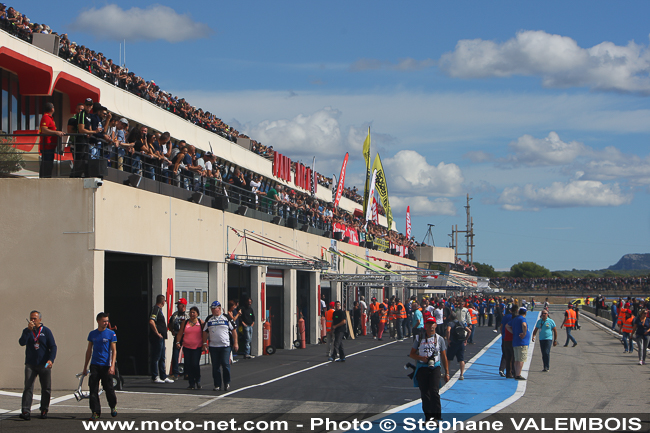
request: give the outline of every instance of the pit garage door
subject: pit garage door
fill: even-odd
[[[199,317],[203,320],[210,314],[209,304],[208,289],[209,278],[208,277],[208,263],[206,262],[183,260],[176,260],[175,285],[175,301],[181,298],[188,299],[187,312],[193,306],[197,307],[200,313]]]

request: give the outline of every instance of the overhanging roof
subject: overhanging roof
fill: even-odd
[[[25,56],[6,47],[0,47],[0,67],[14,73],[18,76],[20,92],[22,95],[37,96],[37,95],[44,96],[50,95],[50,86],[52,82],[53,75],[53,71],[52,67]]]

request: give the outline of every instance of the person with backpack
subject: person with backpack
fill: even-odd
[[[424,328],[416,331],[414,340],[409,357],[417,361],[416,369],[413,375],[414,385],[419,388],[421,393],[422,407],[426,421],[442,419],[442,411],[439,392],[439,388],[441,376],[441,366],[445,368],[445,381],[449,381],[449,367],[447,358],[446,345],[444,339],[436,333],[436,319],[427,313],[424,317]]]
[[[175,347],[183,351],[185,374],[187,375],[189,383],[188,389],[201,389],[200,361],[202,350],[202,333],[203,323],[198,316],[200,313],[198,307],[192,306],[189,313],[189,318],[183,321],[177,334]]]
[[[446,331],[446,338],[448,345],[448,349],[446,352],[447,360],[452,362],[455,357],[459,363],[460,369],[460,375],[459,380],[464,380],[465,363],[464,358],[465,347],[467,343],[467,339],[471,333],[471,329],[459,321],[454,312],[450,313]]]

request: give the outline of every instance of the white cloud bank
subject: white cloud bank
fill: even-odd
[[[503,162],[517,166],[521,165],[530,166],[551,166],[568,164],[573,162],[580,156],[589,153],[590,149],[583,144],[576,141],[567,143],[562,141],[556,132],[550,132],[546,138],[539,139],[529,135],[525,135],[510,143],[509,146],[514,153],[505,159]]]
[[[565,36],[549,34],[543,31],[520,31],[514,38],[502,43],[479,39],[458,41],[454,51],[443,55],[439,62],[439,67],[452,77],[465,78],[508,77],[515,75],[532,76],[540,76],[544,86],[553,88],[584,87],[605,91],[614,91],[650,94],[650,52],[646,46],[639,45],[632,41],[625,46],[618,46],[611,42],[603,42],[590,48],[581,48],[574,39]]]
[[[452,216],[456,215],[456,208],[453,202],[447,198],[437,198],[433,200],[425,196],[402,197],[398,196],[389,196],[389,199],[394,217],[400,217],[405,215],[407,206],[410,206],[411,216],[447,215]]]
[[[398,59],[398,62],[394,63],[377,59],[366,58],[362,58],[351,64],[349,70],[355,72],[370,70],[389,70],[406,72],[407,71],[414,71],[421,70],[432,67],[435,63],[432,59],[418,60],[411,58]]]
[[[461,170],[456,164],[447,164],[440,162],[437,166],[429,165],[424,156],[412,150],[401,150],[394,157],[382,160],[385,169],[387,173],[387,178],[391,179],[390,193],[417,194],[428,196],[457,196],[463,193],[462,184],[464,180]]]
[[[499,202],[505,210],[519,211],[524,210],[537,211],[541,208],[593,207],[618,206],[631,203],[632,195],[622,193],[618,184],[604,184],[598,181],[573,180],[567,183],[555,182],[550,186],[545,188],[535,188],[531,183],[521,187],[505,188],[499,198]]]
[[[100,8],[92,8],[81,12],[71,24],[71,30],[92,34],[99,39],[105,39],[135,41],[142,41],[165,40],[172,43],[208,37],[212,31],[208,25],[194,21],[189,15],[179,14],[171,8],[163,5],[152,5],[144,9],[136,7],[125,10],[114,4],[110,4]]]

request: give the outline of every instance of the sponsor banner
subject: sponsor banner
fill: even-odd
[[[343,191],[345,183],[345,177],[346,171],[349,155],[349,153],[346,153],[342,166],[340,173],[339,180],[337,187],[336,194],[334,202],[334,207],[338,207]]]
[[[378,153],[373,164],[373,170],[376,170],[375,190],[377,191],[381,200],[387,220],[387,226],[388,230],[392,230],[392,223],[393,219],[388,197],[387,184],[382,164],[380,158]]]
[[[359,245],[359,239],[358,232],[354,229],[346,225],[338,223],[333,224],[333,232],[339,232],[343,233],[343,238],[348,237],[349,239],[348,243],[351,245]]]

